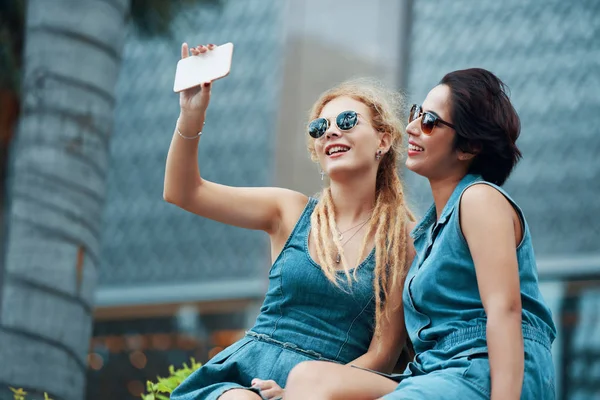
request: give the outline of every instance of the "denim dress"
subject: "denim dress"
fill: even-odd
[[[219,353],[185,380],[171,395],[172,400],[195,400],[216,399],[226,391],[233,389],[249,389],[252,379],[273,380],[283,387],[292,368],[302,361],[323,360],[346,364],[367,352],[374,330],[375,308],[373,282],[375,261],[374,250],[355,269],[357,280],[347,285],[344,272],[339,272],[340,287],[336,286],[326,278],[320,266],[311,258],[308,248],[311,214],[318,200],[311,197],[279,256],[271,267],[267,294],[255,324],[243,338]]]
[[[403,374],[391,376],[400,383],[394,392],[385,396],[386,400],[489,399],[491,392],[490,367],[486,337],[486,314],[479,294],[474,263],[459,224],[459,206],[462,193],[472,184],[487,184],[498,190],[510,201],[520,217],[524,232],[522,240],[517,249],[522,307],[522,330],[524,342],[524,377],[521,400],[546,400],[555,398],[554,379],[554,369],[550,349],[556,333],[550,310],[545,304],[539,289],[536,265],[530,232],[521,210],[501,188],[485,181],[479,175],[466,175],[455,189],[436,224],[436,210],[434,205],[412,232],[417,255],[408,273],[403,293],[406,326],[416,354],[415,358],[407,367]]]

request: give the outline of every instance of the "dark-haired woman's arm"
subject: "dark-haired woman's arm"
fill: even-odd
[[[524,374],[524,353],[521,322],[521,310],[520,287],[516,249],[521,232],[520,222],[516,213],[509,201],[497,190],[487,185],[476,185],[467,189],[462,198],[460,206],[461,227],[474,261],[480,295],[487,315],[487,339],[491,372],[491,400],[519,400],[521,392]]]

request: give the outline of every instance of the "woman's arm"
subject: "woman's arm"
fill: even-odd
[[[402,298],[404,280],[402,280],[397,287],[392,290],[386,304],[386,309],[390,307],[389,319],[384,317],[381,326],[381,335],[373,337],[368,350],[365,354],[352,361],[350,364],[365,368],[387,373],[391,373],[398,360],[407,338],[407,333],[404,320],[404,312]],[[406,263],[407,269],[411,265],[415,255],[415,251],[410,233],[415,226],[415,222],[410,222],[407,224],[406,243],[407,248]]]
[[[374,336],[366,353],[349,363],[352,365],[385,373],[391,373],[399,358],[407,336],[404,324],[404,313],[402,307],[402,295],[401,291],[395,291],[389,299],[397,304],[400,302],[400,308],[393,311],[388,320],[384,317],[381,326],[381,334],[378,336]]]
[[[279,188],[238,188],[222,185],[205,180],[201,176],[198,164],[198,144],[200,137],[193,139],[185,139],[180,136],[192,137],[202,130],[211,94],[211,83],[204,86],[186,90],[180,93],[180,114],[167,157],[163,195],[165,200],[195,214],[224,223],[250,229],[263,230],[270,234],[276,233],[281,224],[283,209],[290,209],[292,214],[297,218],[297,209],[301,209],[307,203],[307,197],[301,193]],[[193,55],[209,51],[209,47],[202,46],[191,50]],[[188,44],[182,44],[182,58],[189,57]],[[237,162],[226,154],[222,154],[221,158],[224,163]],[[213,135],[218,132],[209,132]]]
[[[463,233],[467,241],[475,266],[479,291],[487,317],[487,339],[491,372],[492,393],[490,399],[520,399],[524,372],[524,354],[521,321],[521,303],[518,264],[516,253],[518,238],[522,236],[519,218],[511,204],[499,191],[488,185],[480,184],[468,188],[463,195],[460,206],[460,220]]]

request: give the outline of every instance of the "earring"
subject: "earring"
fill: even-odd
[[[380,150],[378,150],[375,156],[375,159],[378,160],[380,159],[382,155],[382,151]]]
[[[325,174],[323,170],[320,171],[321,179],[323,182],[324,178]]]

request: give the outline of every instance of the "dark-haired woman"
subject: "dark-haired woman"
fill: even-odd
[[[412,232],[417,253],[406,280],[403,295],[405,321],[416,355],[402,375],[376,374],[360,369],[313,361],[298,365],[289,375],[286,400],[305,398],[334,399],[461,399],[554,399],[554,371],[550,348],[556,334],[551,314],[540,293],[530,231],[520,208],[501,187],[521,156],[515,143],[520,131],[519,118],[506,93],[504,84],[491,72],[480,68],[450,72],[429,93],[421,106],[413,105],[407,129],[409,139],[409,154],[406,164],[409,169],[428,178],[435,202]]]

